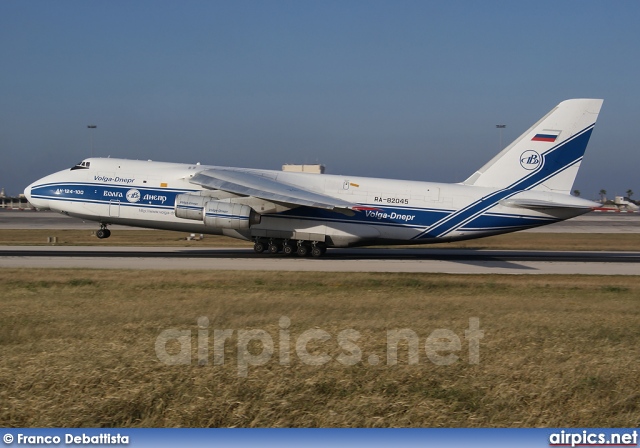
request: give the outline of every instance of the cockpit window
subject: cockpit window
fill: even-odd
[[[88,169],[90,166],[90,162],[86,161],[82,161],[71,168],[71,170],[84,169]]]

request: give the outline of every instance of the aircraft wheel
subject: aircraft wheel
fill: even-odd
[[[291,255],[294,253],[295,249],[294,247],[289,244],[284,244],[282,249],[284,254],[287,255]]]
[[[298,245],[296,253],[298,254],[296,255],[303,257],[309,254],[309,248],[308,246],[304,244],[299,244],[301,245]]]
[[[256,253],[260,253],[264,252],[266,248],[264,243],[260,242],[256,242],[254,245],[254,250]]]
[[[280,246],[274,243],[270,243],[272,244],[269,244],[268,249],[271,254],[277,254],[280,250]]]
[[[105,234],[104,238],[109,238],[111,235],[111,231],[109,229],[105,228],[104,231]]]
[[[318,258],[322,256],[323,256],[326,251],[320,246],[316,246],[318,245],[311,247],[311,254],[314,258]]]
[[[102,239],[107,238],[108,236],[107,232],[109,231],[106,229],[102,229],[101,227],[96,233],[97,238]]]

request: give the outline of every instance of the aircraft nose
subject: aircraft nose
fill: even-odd
[[[38,182],[34,182],[25,188],[24,193],[25,196],[29,202],[31,204],[35,207],[40,210],[45,210],[49,209],[49,203],[47,199],[34,198],[32,194],[32,190],[37,186]]]

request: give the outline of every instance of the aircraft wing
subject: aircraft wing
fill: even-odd
[[[361,208],[356,204],[318,193],[296,186],[271,179],[249,171],[218,169],[214,168],[201,171],[189,179],[191,183],[210,189],[222,190],[236,194],[255,197],[267,200],[299,206],[306,206],[330,210],[337,209],[346,209],[357,210]]]

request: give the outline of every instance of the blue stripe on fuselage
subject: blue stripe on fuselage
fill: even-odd
[[[521,215],[516,215],[512,216],[506,215],[486,214],[482,214],[459,228],[462,231],[468,231],[470,230],[477,231],[497,229],[504,229],[522,227],[534,227],[553,223],[559,221],[557,218],[548,218],[532,217]]]
[[[60,182],[60,183],[45,184],[32,187],[31,193],[32,197],[41,199],[108,204],[113,201],[120,201],[121,205],[142,206],[149,206],[169,208],[174,208],[176,195],[190,192],[195,190],[154,188],[135,186],[125,186],[105,184]]]
[[[418,208],[382,207],[376,205],[359,204],[361,205],[375,207],[375,210],[356,211],[353,216],[349,216],[342,213],[310,207],[300,207],[283,212],[271,216],[304,219],[315,219],[336,222],[352,222],[373,224],[423,228],[432,224],[453,211],[451,210],[428,209]]]

